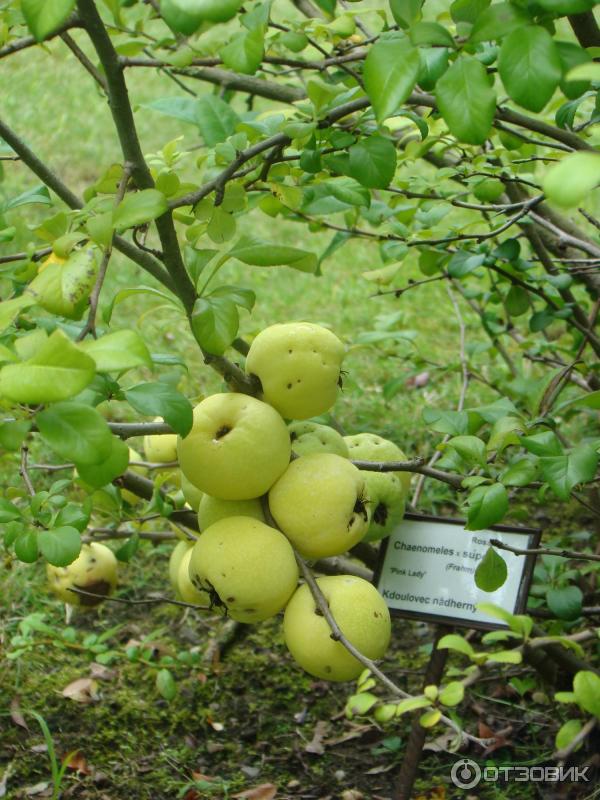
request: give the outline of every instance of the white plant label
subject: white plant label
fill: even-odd
[[[494,592],[486,592],[475,586],[475,572],[493,539],[520,549],[529,549],[535,546],[540,534],[529,529],[522,531],[504,531],[500,530],[466,531],[462,524],[429,518],[407,518],[393,531],[384,547],[376,577],[377,587],[390,609],[401,616],[408,616],[441,622],[447,617],[449,622],[470,627],[505,627],[504,623],[477,609],[478,603],[492,603],[512,613],[523,613],[533,561],[531,556],[518,555],[503,550],[498,552],[507,564],[508,576],[504,584]]]

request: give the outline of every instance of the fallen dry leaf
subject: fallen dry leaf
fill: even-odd
[[[88,704],[93,702],[98,699],[97,682],[90,678],[81,678],[74,681],[64,688],[62,692],[63,696],[77,702],[84,704]]]
[[[102,680],[109,681],[114,680],[117,676],[117,671],[109,668],[97,662],[93,662],[90,666],[90,673],[91,677],[98,680]]]
[[[7,786],[9,778],[13,771],[13,767],[12,763],[9,763],[6,768],[0,780],[0,798],[6,797],[7,792]]]
[[[24,791],[27,796],[32,796],[43,795],[50,796],[52,790],[48,782],[40,782],[32,786],[24,788]]]
[[[21,710],[20,705],[20,701],[19,696],[15,696],[12,700],[10,706],[10,716],[14,724],[28,730],[28,726]]]
[[[327,732],[328,727],[328,723],[321,720],[316,723],[313,733],[313,738],[304,748],[305,752],[321,755],[325,752],[325,748],[323,744],[323,740]]]
[[[513,730],[512,726],[509,726],[496,732],[495,732],[487,725],[480,721],[478,724],[479,737],[485,739],[490,739],[493,741],[485,748],[483,755],[487,756],[496,750],[506,746],[512,746],[512,743],[508,737]]]
[[[85,757],[80,751],[75,751],[68,756],[67,768],[81,774],[87,775],[91,775],[93,771],[89,766]]]
[[[276,796],[277,792],[277,788],[274,784],[266,783],[251,789],[233,795],[234,798],[238,798],[246,800],[273,800]]]
[[[363,800],[365,794],[356,789],[349,789],[342,792],[341,795],[342,800]]]

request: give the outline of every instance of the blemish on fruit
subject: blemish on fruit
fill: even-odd
[[[381,525],[385,525],[388,517],[388,510],[386,505],[380,502],[375,509],[373,516],[374,523]]]
[[[215,439],[220,439],[227,435],[231,430],[230,426],[225,425],[220,427],[217,431],[215,435]]]

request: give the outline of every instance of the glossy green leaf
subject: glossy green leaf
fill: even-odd
[[[588,670],[581,670],[575,676],[573,682],[573,688],[576,700],[581,707],[589,713],[600,719],[600,676],[593,672]]]
[[[482,144],[489,135],[496,108],[496,94],[490,83],[484,66],[472,56],[460,56],[437,82],[435,92],[437,103],[441,113],[452,134],[463,142],[473,144]]]
[[[439,699],[442,704],[449,707],[453,707],[461,703],[464,697],[464,685],[459,681],[452,681],[442,688],[439,694]]]
[[[575,448],[568,454],[540,458],[540,469],[543,480],[547,481],[554,492],[560,499],[564,500],[568,499],[571,490],[579,484],[590,481],[594,478],[599,459],[599,455],[593,447],[584,443]]]
[[[121,231],[148,223],[165,213],[168,209],[166,197],[156,189],[145,189],[138,192],[127,194],[115,210],[113,216],[113,221],[116,228]]]
[[[15,554],[20,560],[26,563],[32,563],[36,561],[39,555],[38,542],[38,535],[36,531],[32,529],[24,529],[16,538],[13,545]]]
[[[491,485],[476,487],[469,496],[468,503],[467,529],[473,531],[486,529],[502,520],[508,510],[508,497],[506,489],[502,484],[496,483]]]
[[[477,465],[481,466],[485,466],[487,457],[485,443],[477,437],[468,435],[452,437],[445,445],[454,449],[464,461],[473,466]]]
[[[76,467],[79,477],[87,484],[91,487],[96,489],[105,486],[113,481],[117,477],[121,475],[127,470],[129,463],[129,449],[127,444],[116,436],[112,436],[110,454],[100,463],[91,465],[76,463]]]
[[[396,112],[414,88],[420,71],[420,62],[419,51],[406,39],[391,38],[380,40],[370,49],[364,64],[363,76],[365,88],[376,114],[377,120],[381,123]]]
[[[470,657],[475,653],[474,649],[465,638],[457,634],[447,634],[440,639],[437,646],[438,649],[450,649],[461,653]]]
[[[269,243],[259,239],[247,237],[242,237],[228,254],[230,257],[234,257],[246,264],[254,266],[267,267],[286,265],[303,272],[315,272],[317,265],[317,256],[313,253],[293,247]]]
[[[478,588],[486,592],[493,592],[500,588],[505,582],[508,576],[508,572],[505,560],[499,555],[493,547],[489,547],[484,557],[479,564],[475,572],[474,580]]]
[[[232,107],[218,96],[210,94],[205,94],[196,100],[195,118],[201,134],[207,147],[213,147],[217,144],[224,141],[233,134],[240,119]]]
[[[227,297],[220,297],[212,296],[199,298],[195,304],[192,316],[192,329],[197,340],[203,349],[214,355],[222,355],[236,337],[239,326],[239,316],[236,304],[233,300]]]
[[[503,40],[498,59],[498,70],[509,96],[518,104],[531,111],[538,112],[542,110],[552,96],[561,78],[562,70],[558,51],[551,36],[546,29],[540,26],[527,26],[514,31]]]
[[[558,164],[550,167],[542,182],[543,189],[549,200],[565,208],[576,207],[587,195],[591,193],[600,182],[600,154],[589,152],[581,151],[569,154]]]
[[[157,383],[141,383],[125,391],[125,397],[132,407],[141,414],[148,416],[161,416],[168,425],[184,438],[191,429],[193,420],[192,415],[192,407],[188,399],[169,384],[155,382]]]
[[[81,537],[79,532],[76,528],[65,526],[42,531],[38,534],[38,543],[40,552],[50,564],[59,567],[64,567],[72,563],[78,557],[81,547]]]
[[[421,15],[421,8],[424,0],[389,0],[389,4],[392,15],[396,23],[402,28],[409,28]]]
[[[561,587],[549,588],[546,594],[546,601],[549,609],[560,619],[573,620],[578,619],[581,615],[583,600],[583,595],[578,586],[571,585]]]
[[[396,149],[390,140],[378,135],[372,135],[349,148],[349,172],[351,177],[355,179],[362,185],[369,188],[386,188],[394,177],[396,166]]]
[[[83,341],[79,347],[93,359],[99,372],[121,371],[140,366],[152,366],[150,354],[144,341],[136,330],[128,329],[104,335],[98,339]]]
[[[177,685],[171,672],[167,669],[162,669],[158,671],[156,678],[156,687],[161,696],[166,700],[170,702],[177,696]]]
[[[14,298],[0,302],[0,332],[4,331],[16,318],[20,312],[34,305],[36,301],[30,295],[24,294]]]
[[[492,40],[499,41],[514,31],[520,29],[531,20],[524,10],[517,5],[509,2],[499,2],[491,5],[476,17],[470,36],[470,42],[475,43]]]
[[[27,25],[37,41],[41,41],[56,30],[66,22],[75,5],[75,0],[21,0],[21,9]]]
[[[64,402],[56,404],[36,415],[36,422],[41,436],[54,451],[65,459],[82,464],[98,464],[108,457],[112,448],[112,435],[105,419],[97,410],[87,405],[71,402]]]
[[[261,28],[236,34],[228,44],[219,51],[225,65],[236,72],[251,75],[255,73],[262,62],[264,46],[264,32]]]
[[[560,728],[555,737],[555,746],[558,751],[569,746],[573,740],[581,730],[582,724],[581,720],[575,719],[569,719]]]
[[[0,396],[15,402],[32,404],[56,402],[70,398],[82,391],[93,379],[95,372],[95,362],[68,339],[62,331],[56,330],[33,358],[19,364],[5,366],[0,371]]]

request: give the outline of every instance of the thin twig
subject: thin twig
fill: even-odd
[[[29,450],[26,445],[21,445],[21,451],[20,474],[24,482],[30,496],[34,496],[36,493],[28,471],[28,456]]]
[[[190,608],[203,611],[207,611],[212,610],[207,606],[201,606],[194,604],[185,602],[162,596],[153,598],[131,599],[112,597],[94,593],[78,588],[69,587],[68,591],[87,597],[100,599],[103,601],[118,603],[126,605],[141,605],[168,604],[186,608]]]
[[[536,548],[524,549],[511,546],[496,539],[491,539],[490,544],[498,549],[508,551],[517,555],[547,555],[558,556],[566,559],[579,560],[600,561],[600,555],[594,554],[582,553],[565,549],[555,548]]]

